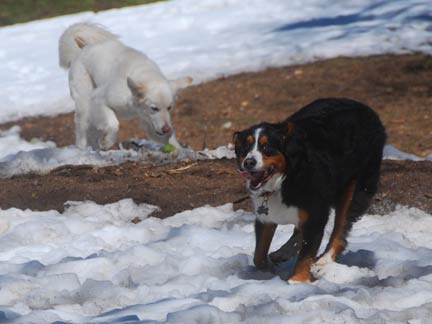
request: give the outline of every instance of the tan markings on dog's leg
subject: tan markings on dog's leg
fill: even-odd
[[[309,257],[301,259],[299,255],[293,274],[289,280],[289,282],[311,282],[312,278],[310,271],[311,267],[313,263],[313,259]],[[303,244],[303,230],[302,230],[304,223],[308,220],[309,216],[306,210],[300,208],[298,212],[298,220],[297,229],[300,231],[302,238],[301,244]],[[300,252],[302,248],[301,246]]]
[[[298,219],[299,219],[298,223],[297,228],[301,229],[301,228],[303,225],[307,220],[309,216],[307,212],[303,209],[299,209],[298,214]]]
[[[275,232],[277,224],[269,223],[260,223],[261,228],[259,233],[257,233],[257,239],[254,256],[254,263],[257,268],[264,268],[267,264],[267,257],[271,242]]]
[[[313,263],[313,259],[311,258],[304,258],[306,259],[299,260],[297,263],[293,274],[289,280],[289,282],[311,282],[312,280],[311,272],[311,267]]]
[[[345,243],[342,238],[343,231],[346,221],[347,214],[351,203],[356,183],[353,179],[347,187],[341,198],[337,204],[335,212],[335,218],[334,227],[330,239],[329,244],[330,250],[325,254],[330,253],[331,260],[335,261],[336,258],[339,254],[345,247]]]

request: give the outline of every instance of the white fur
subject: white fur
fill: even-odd
[[[144,54],[121,43],[116,36],[98,25],[87,23],[79,23],[69,27],[61,36],[59,42],[59,62],[62,67],[69,68],[69,83],[71,95],[75,102],[75,122],[76,144],[82,148],[90,145],[96,148],[108,149],[115,143],[119,126],[118,119],[139,118],[140,124],[150,139],[165,144],[170,143],[176,146],[180,147],[172,131],[169,109],[173,105],[176,92],[193,81],[190,77],[170,81],[165,78],[156,64]],[[168,127],[171,131],[163,133]],[[155,106],[159,111],[154,111]]]
[[[264,167],[264,163],[262,154],[258,149],[259,138],[263,128],[259,128],[255,130],[254,137],[254,144],[253,148],[249,151],[244,160],[245,161],[250,158],[254,158],[257,162],[256,166],[255,167],[256,169],[260,169]]]
[[[321,268],[326,266],[326,265],[331,263],[334,261],[332,256],[334,255],[334,251],[333,248],[332,248],[319,258],[315,264],[316,266]]]
[[[259,221],[263,223],[288,224],[294,224],[296,227],[298,223],[298,208],[291,206],[289,207],[282,202],[281,185],[285,177],[279,174],[275,174],[264,186],[257,190],[250,190],[256,216]],[[273,192],[268,200],[268,205],[269,211],[268,215],[262,214],[258,214],[257,210],[263,203],[266,198],[262,195],[266,192]],[[249,181],[247,181],[247,185],[249,188]]]

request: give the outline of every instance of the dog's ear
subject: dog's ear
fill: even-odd
[[[288,140],[289,138],[293,136],[295,130],[295,126],[294,123],[290,122],[284,122],[280,124],[278,128],[278,132],[280,137],[284,142]]]
[[[239,136],[240,132],[237,131],[233,133],[233,135],[232,139],[235,146],[237,146],[237,141],[239,140]]]
[[[232,140],[234,144],[234,151],[238,159],[242,154],[240,153],[242,150],[242,132],[238,131],[237,131],[233,133],[233,135]]]
[[[307,158],[306,134],[302,129],[291,122],[284,122],[279,125],[279,135],[282,141],[282,149],[287,161],[287,163],[291,169],[296,169],[297,165],[302,161]]]
[[[127,84],[132,93],[133,96],[137,98],[141,98],[144,96],[145,90],[144,86],[140,84],[137,84],[134,80],[129,77],[127,77]]]
[[[180,90],[187,87],[188,86],[193,82],[193,78],[189,76],[187,77],[185,77],[174,80],[171,80],[169,81],[171,88],[173,91],[175,93]]]

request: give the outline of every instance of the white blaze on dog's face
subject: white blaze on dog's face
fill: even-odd
[[[240,174],[247,179],[249,190],[256,191],[262,188],[273,179],[276,174],[283,176],[285,171],[285,155],[281,152],[282,146],[282,140],[276,129],[267,124],[262,124],[235,134],[235,149],[237,157],[238,166]]]
[[[133,104],[140,118],[141,125],[146,129],[147,134],[150,139],[166,144],[173,133],[172,122],[171,124],[170,113],[172,111],[176,94],[178,90],[187,86],[192,82],[192,78],[188,77],[173,81],[161,80],[154,81],[150,83],[139,83],[134,81],[130,78],[127,78],[127,84],[133,96]]]
[[[264,130],[261,128],[257,128],[254,132],[252,137],[253,139],[253,144],[252,148],[248,153],[243,161],[242,166],[244,168],[245,168],[245,164],[244,166],[245,161],[251,160],[251,159],[256,161],[255,169],[262,169],[264,164],[263,157],[263,155],[259,149],[258,146],[261,134]],[[249,141],[251,141],[249,137]]]

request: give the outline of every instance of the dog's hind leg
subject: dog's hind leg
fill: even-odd
[[[347,244],[347,237],[354,223],[367,211],[373,196],[376,192],[379,179],[381,160],[382,149],[378,151],[374,159],[370,162],[360,175],[357,180],[350,183],[336,206],[335,224],[328,244],[324,254],[319,259],[316,264],[319,266],[323,266],[332,261],[335,261],[337,257],[345,248]]]
[[[299,251],[301,244],[301,233],[299,229],[295,228],[293,233],[289,240],[281,247],[278,250],[271,253],[269,255],[270,260],[274,263],[279,263],[287,261],[292,257],[297,255]]]
[[[311,268],[314,262],[323,237],[324,229],[328,219],[329,211],[329,207],[321,206],[321,209],[317,206],[313,206],[313,209],[310,214],[307,210],[300,209],[299,214],[299,220],[298,228],[301,234],[301,247],[292,276],[289,280],[290,283],[301,282],[308,282],[312,281]]]
[[[328,243],[324,253],[319,259],[316,263],[319,266],[323,266],[328,263],[335,260],[338,255],[343,251],[347,244],[346,240],[345,229],[349,212],[351,207],[354,194],[356,187],[356,181],[352,180],[347,186],[340,198],[338,200],[335,207],[335,216],[334,225],[331,236]]]
[[[351,230],[354,223],[366,212],[369,207],[373,197],[377,190],[378,186],[382,156],[382,148],[383,144],[377,147],[374,157],[368,164],[359,177],[357,183],[350,206],[347,213],[346,220],[341,237],[346,243],[346,238]]]
[[[74,116],[75,128],[75,142],[78,147],[85,148],[88,144],[87,137],[87,133],[89,125],[90,102],[92,93],[94,89],[94,85],[92,79],[85,69],[83,65],[78,62],[73,64],[69,72],[69,83],[71,95],[75,103],[75,112]]]

